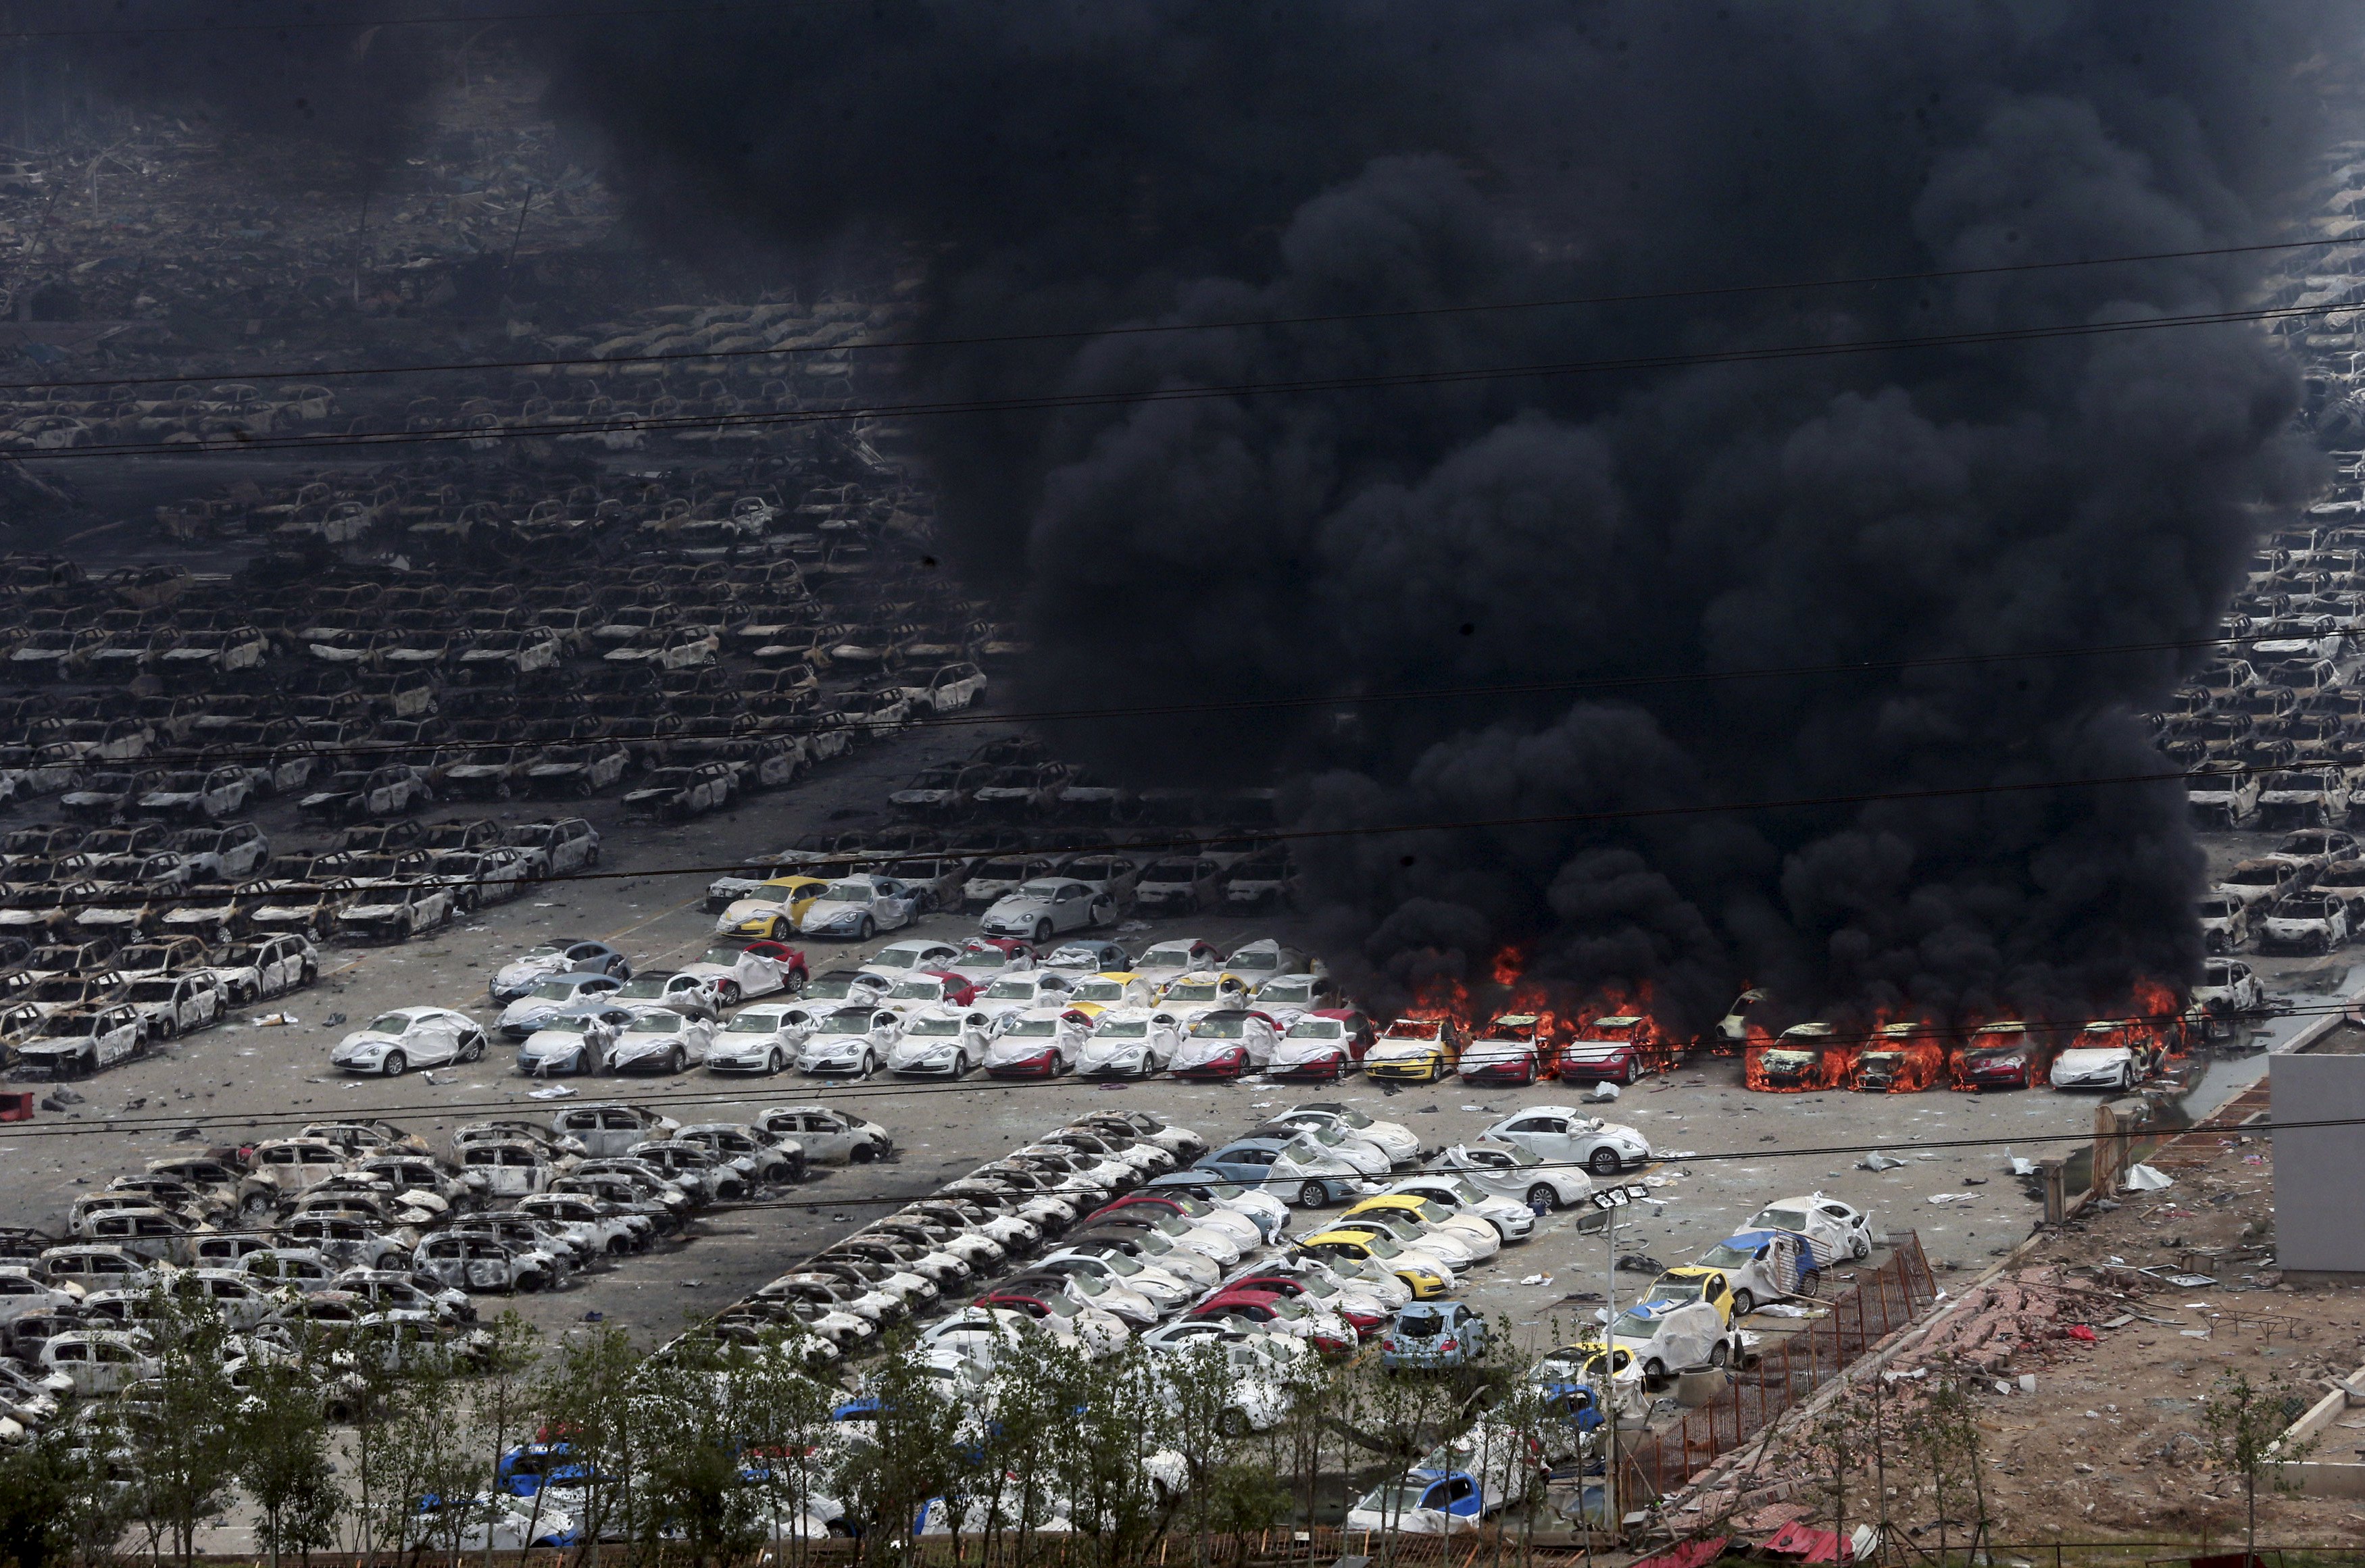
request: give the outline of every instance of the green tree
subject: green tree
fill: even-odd
[[[309,1551],[335,1545],[336,1525],[347,1501],[334,1476],[321,1391],[306,1368],[293,1361],[250,1361],[244,1393],[230,1428],[233,1474],[262,1518],[255,1535],[277,1568],[284,1552],[294,1551],[308,1560]]]
[[[834,1496],[837,1431],[830,1417],[840,1396],[805,1372],[813,1336],[810,1327],[791,1319],[791,1327],[771,1333],[755,1346],[733,1348],[724,1354],[723,1400],[742,1445],[748,1473],[769,1534],[775,1564],[788,1562],[784,1538],[792,1528],[800,1562],[822,1497]]]
[[[533,1375],[540,1364],[542,1348],[540,1332],[511,1309],[505,1311],[489,1327],[478,1376],[471,1386],[471,1406],[475,1424],[490,1454],[489,1472],[497,1480],[501,1455],[532,1425],[535,1413]],[[493,1532],[488,1529],[483,1551],[484,1568],[491,1568],[494,1548]]]
[[[16,1568],[45,1568],[51,1561],[63,1561],[74,1551],[79,1475],[62,1428],[53,1427],[23,1444],[0,1451],[0,1557]]]
[[[2254,1384],[2247,1372],[2237,1368],[2225,1372],[2202,1404],[2201,1412],[2210,1458],[2240,1481],[2245,1497],[2245,1553],[2256,1557],[2258,1493],[2262,1483],[2269,1482],[2281,1463],[2303,1462],[2316,1446],[2314,1439],[2278,1444],[2298,1411],[2305,1409],[2305,1398],[2281,1379]]]
[[[217,1510],[234,1469],[233,1446],[229,1439],[228,1420],[237,1394],[224,1370],[230,1346],[228,1330],[209,1298],[168,1292],[160,1285],[148,1293],[141,1319],[153,1372],[118,1400],[125,1439],[138,1457],[134,1507],[152,1543],[166,1537],[185,1566],[195,1558],[195,1535],[203,1518]]]
[[[585,1539],[587,1563],[597,1568],[602,1536],[632,1521],[633,1463],[639,1434],[632,1407],[641,1358],[622,1328],[605,1326],[571,1332],[560,1343],[556,1358],[544,1361],[543,1378],[533,1395],[551,1441],[564,1443],[567,1459],[578,1469],[580,1484],[568,1489],[578,1511],[574,1521]]]

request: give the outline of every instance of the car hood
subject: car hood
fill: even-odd
[[[586,1047],[588,1037],[582,1035],[561,1031],[537,1031],[521,1042],[518,1048],[520,1056],[540,1058],[559,1059],[573,1056]]]
[[[564,959],[517,960],[506,965],[495,972],[494,982],[497,986],[506,987],[529,986],[561,970]]]

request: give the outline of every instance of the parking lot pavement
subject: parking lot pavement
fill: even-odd
[[[327,1051],[345,1031],[388,1007],[438,1002],[490,1016],[484,984],[499,963],[539,938],[574,932],[615,942],[643,969],[692,958],[712,926],[701,902],[707,875],[660,868],[729,864],[828,823],[865,821],[886,787],[944,751],[987,738],[964,733],[957,742],[896,741],[872,748],[801,789],[679,828],[613,836],[602,868],[625,875],[552,884],[434,936],[394,947],[331,948],[321,985],[73,1087],[85,1102],[0,1137],[0,1223],[58,1229],[73,1197],[152,1159],[336,1116],[379,1115],[422,1134],[440,1150],[461,1121],[548,1112],[499,1048],[479,1064],[396,1079],[348,1078],[330,1071]],[[803,1186],[706,1219],[693,1243],[588,1275],[562,1294],[519,1299],[526,1316],[552,1327],[597,1313],[652,1339],[736,1298],[833,1238],[1092,1106],[1138,1105],[1221,1139],[1301,1099],[1339,1099],[1412,1127],[1431,1151],[1471,1137],[1519,1106],[1576,1098],[1560,1084],[1477,1091],[1455,1082],[1389,1092],[1355,1078],[1332,1092],[1268,1084],[1092,1083],[823,1083],[795,1077],[724,1082],[693,1071],[681,1079],[566,1081],[580,1096],[670,1103],[716,1121],[817,1097],[881,1123],[896,1137],[899,1157],[887,1164],[824,1170]],[[1676,1264],[1696,1258],[1770,1199],[1819,1189],[1921,1233],[1934,1266],[1973,1267],[2024,1235],[2033,1212],[2001,1148],[1916,1151],[1919,1140],[2073,1133],[2091,1126],[2090,1102],[2057,1093],[1765,1096],[1743,1091],[1736,1061],[1709,1060],[1633,1087],[1597,1113],[1638,1126],[1659,1150],[1765,1156],[1653,1167],[1653,1203],[1627,1212],[1619,1248]],[[1466,1296],[1541,1338],[1569,1293],[1602,1290],[1607,1249],[1563,1215],[1472,1278]],[[1189,932],[1227,947],[1261,935],[1295,935],[1286,916],[1182,918],[1129,925],[1118,935],[1135,945]],[[807,944],[813,972],[852,964],[908,929],[862,944]],[[1907,1163],[1879,1174],[1856,1169],[1857,1153],[1774,1158],[1774,1151],[1882,1146]],[[973,917],[937,913],[915,930],[957,938],[974,930]],[[178,1140],[173,1112],[231,1117]],[[297,1021],[274,1027],[253,1020],[282,1010]],[[1969,1193],[1966,1203],[1930,1205],[1938,1193]],[[1620,1300],[1647,1278],[1620,1274]]]

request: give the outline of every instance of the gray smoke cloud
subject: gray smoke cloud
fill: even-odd
[[[1308,839],[1301,848],[1324,947],[1384,1007],[1439,976],[1479,977],[1507,944],[1569,989],[1647,982],[1671,1018],[1698,1026],[1744,982],[1770,985],[1794,1014],[1907,1004],[1943,1015],[2082,1014],[2196,969],[2198,855],[2173,783],[1895,800],[1873,796],[2142,773],[2162,766],[2135,720],[2194,659],[2132,654],[1778,678],[1666,678],[2207,637],[2251,542],[2251,510],[2303,493],[2309,464],[2286,437],[2294,377],[2261,337],[2237,326],[1255,396],[1225,388],[2134,320],[2240,304],[2256,263],[2209,258],[1829,288],[1713,293],[1745,286],[2238,245],[2271,230],[2320,139],[2303,71],[2327,42],[2354,43],[2352,6],[2331,0],[1881,0],[1837,8],[1788,0],[1126,1],[1088,5],[880,0],[607,20],[541,33],[556,108],[595,137],[648,232],[689,236],[726,225],[796,246],[868,245],[926,260],[930,336],[1091,333],[921,353],[909,392],[925,399],[1192,392],[1204,396],[925,420],[955,562],[981,587],[1016,596],[1038,648],[1026,700],[1171,702],[1633,678],[1626,688],[1071,725],[1059,746],[1134,778],[1259,782],[1280,770],[1291,823],[1314,829],[1590,818]],[[1456,311],[1452,307],[1676,290],[1685,297],[1547,309]],[[1115,328],[1431,313],[1146,334]],[[1784,810],[1669,815],[1669,808],[1830,798]]]

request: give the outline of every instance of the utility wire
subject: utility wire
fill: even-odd
[[[838,409],[613,419],[563,424],[474,429],[452,425],[383,434],[252,435],[234,432],[189,442],[98,442],[78,447],[14,447],[5,454],[18,461],[338,449],[555,437],[559,435],[743,429],[903,418],[1117,407],[1244,398],[1395,389],[1907,352],[2096,337],[2172,329],[2293,319],[2365,308],[2345,304],[2163,316],[2136,319],[1706,352],[1202,386],[1175,386],[994,398],[879,404]]]
[[[1757,679],[1784,679],[2247,646],[2264,643],[2312,640],[2303,634],[2270,633],[2236,636],[1784,666],[1601,676],[1575,679],[1321,695],[1010,711],[971,710],[907,721],[891,734],[903,735],[972,726],[1176,717],[1228,712],[1281,711],[1335,707],[1630,689]],[[579,740],[465,742],[451,739],[248,747],[229,744],[213,746],[163,748],[83,770],[136,772],[155,764],[220,765],[241,758],[270,762],[309,755],[325,761],[431,752],[462,754],[522,745],[599,745],[602,737]],[[817,713],[773,715],[774,724],[761,730],[691,727],[650,739],[658,745],[706,740],[757,742],[861,728],[860,722],[829,722]]]
[[[113,1117],[68,1126],[58,1124],[0,1125],[0,1144],[9,1139],[106,1133],[135,1135],[199,1128],[375,1120],[408,1115],[455,1118],[477,1115],[511,1120],[532,1116],[536,1106],[547,1105],[554,1116],[570,1108],[611,1103],[595,1097],[523,1103],[510,1097],[470,1101],[430,1101],[358,1110],[349,1114],[219,1111]],[[752,1099],[779,1097],[787,1105],[801,1105],[854,1099],[893,1101],[946,1094],[974,1095],[981,1092],[1024,1092],[1076,1088],[1083,1081],[1070,1077],[1011,1081],[987,1079],[936,1082],[872,1084],[863,1081],[795,1081],[761,1089],[718,1088],[652,1092],[628,1102],[644,1108],[745,1103]],[[2118,1016],[2102,1022],[2171,1027],[2183,1021],[2183,1012]],[[1899,1037],[1876,1032],[1821,1037],[1815,1044],[1891,1044]],[[1979,1025],[1947,1026],[1922,1025],[1915,1036],[1968,1039]],[[2276,1017],[2344,1016],[2350,1009],[2346,1002],[2320,1007],[2293,1007]],[[2085,1024],[2029,1021],[2029,1033],[2075,1036]],[[1451,1079],[1406,1088],[1443,1090]],[[546,1086],[547,1079],[521,1079],[515,1081]],[[1245,1088],[1248,1081],[1214,1081]],[[1765,1037],[1755,1043],[1777,1045],[1779,1037]],[[1254,1088],[1282,1087],[1265,1080]]]
[[[866,351],[895,351],[987,346],[1423,319],[1502,312],[1627,305],[1782,292],[1827,290],[2102,266],[2124,265],[2365,244],[2365,231],[2351,236],[2176,251],[1821,279],[1809,279],[1351,312],[1181,322],[1129,323],[1100,328],[737,349],[503,361],[443,362],[409,365],[241,370],[238,381],[283,380],[309,381],[490,370],[550,371],[572,366],[693,363]],[[219,374],[0,384],[0,391],[184,385],[222,381]]]

